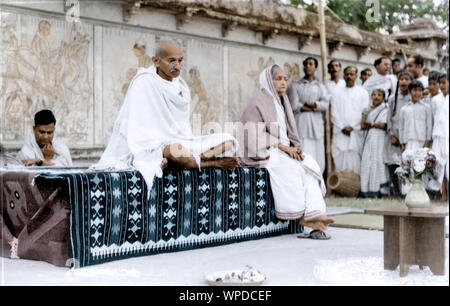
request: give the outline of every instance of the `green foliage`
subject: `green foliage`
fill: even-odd
[[[363,30],[373,31],[374,30],[384,30],[392,34],[394,27],[404,23],[408,23],[415,18],[420,17],[429,17],[441,22],[445,23],[448,29],[449,13],[449,4],[448,0],[441,0],[440,4],[435,4],[433,0],[370,0],[328,0],[327,7],[346,23],[352,24]],[[290,0],[292,6],[300,6],[311,12],[316,12],[318,0]],[[377,22],[367,20],[366,15],[368,10],[374,8],[374,1],[379,4],[379,18]],[[327,15],[332,15],[329,10],[325,10]]]

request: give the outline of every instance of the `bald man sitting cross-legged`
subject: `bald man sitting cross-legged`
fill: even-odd
[[[232,135],[226,134],[213,134],[202,136],[194,136],[189,120],[190,92],[186,83],[180,76],[183,57],[183,51],[177,43],[163,42],[157,49],[155,55],[152,59],[153,65],[148,68],[139,70],[131,82],[123,104],[119,112],[110,141],[98,164],[92,167],[98,169],[107,168],[124,169],[132,167],[140,171],[150,190],[155,175],[161,178],[163,169],[171,162],[185,168],[218,167],[233,169],[239,165],[239,161],[234,155],[237,149],[238,143]]]

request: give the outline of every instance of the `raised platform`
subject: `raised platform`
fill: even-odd
[[[2,242],[2,256],[11,257],[9,242],[15,237],[19,240],[18,257],[46,261],[57,265],[82,267],[125,258],[218,245],[288,233],[302,232],[298,222],[284,222],[276,219],[268,172],[264,169],[239,167],[233,171],[213,168],[198,170],[166,169],[162,178],[156,178],[150,193],[140,173],[135,171],[99,172],[76,169],[64,169],[10,170],[1,172]]]

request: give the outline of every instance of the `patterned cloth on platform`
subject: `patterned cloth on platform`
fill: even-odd
[[[272,194],[267,169],[239,168],[232,171],[223,169],[207,168],[200,170],[165,169],[162,179],[155,179],[147,201],[147,187],[140,173],[135,171],[77,173],[66,174],[72,211],[71,228],[72,255],[75,265],[86,266],[123,258],[216,245],[285,233],[299,231],[298,222],[282,222],[276,219]]]
[[[287,233],[297,233],[303,231],[298,221],[282,222],[275,217],[274,204],[268,172],[264,169],[238,167],[234,171],[213,168],[186,170],[169,168],[164,171],[162,178],[156,178],[148,198],[146,183],[138,171],[99,172],[73,169],[17,169],[0,172],[1,187],[0,194],[2,209],[0,216],[1,235],[0,242],[2,256],[10,257],[10,242],[14,240],[19,243],[19,258],[46,261],[57,265],[82,267],[124,258],[218,245]]]

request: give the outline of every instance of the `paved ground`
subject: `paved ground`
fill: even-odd
[[[206,285],[204,275],[219,270],[241,269],[250,264],[267,276],[264,285],[444,285],[449,286],[448,263],[448,239],[446,239],[446,249],[447,271],[445,276],[433,276],[428,268],[422,271],[413,266],[407,278],[399,278],[398,271],[387,271],[383,269],[383,232],[376,231],[330,227],[328,232],[333,238],[327,241],[319,241],[308,239],[299,239],[294,235],[289,235],[188,251],[133,258],[75,270],[71,270],[36,261],[1,259],[1,285],[176,285]]]

